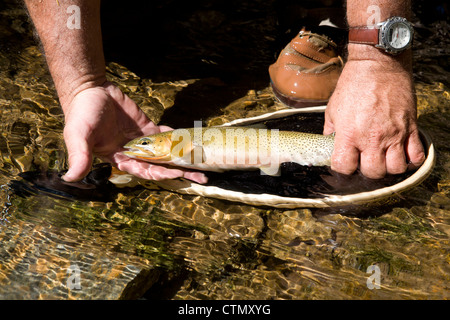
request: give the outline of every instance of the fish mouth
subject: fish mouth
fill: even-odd
[[[147,150],[142,150],[141,148],[134,146],[129,146],[125,145],[124,147],[126,150],[121,153],[125,154],[127,156],[137,158],[137,157],[142,158],[150,158],[155,156],[155,155]]]
[[[158,162],[165,161],[169,159],[170,159],[170,155],[166,154],[162,155],[159,156],[152,152],[146,149],[141,148],[136,146],[129,146],[125,145],[124,148],[128,150],[121,152],[125,155],[131,158],[134,158],[148,161],[153,162]]]

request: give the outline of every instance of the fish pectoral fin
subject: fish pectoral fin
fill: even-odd
[[[280,166],[278,165],[276,166],[270,165],[268,166],[262,166],[259,168],[261,172],[261,175],[280,176],[281,174]]]

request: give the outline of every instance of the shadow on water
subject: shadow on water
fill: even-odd
[[[92,201],[109,202],[113,201],[119,191],[108,179],[111,174],[111,166],[108,164],[102,164],[94,167],[86,177],[78,182],[73,182],[69,183],[64,181],[61,177],[65,174],[65,170],[60,172],[53,170],[46,171],[42,170],[28,171],[18,174],[23,179],[11,181],[9,185],[15,194],[22,197],[26,197],[38,194],[38,193],[57,198],[69,200]]]
[[[122,1],[106,1],[102,3],[102,26],[106,59],[126,66],[142,77],[150,78],[154,81],[175,81],[181,79],[201,79],[177,95],[175,106],[165,113],[160,123],[176,127],[192,126],[193,121],[203,119],[216,114],[224,107],[234,100],[243,96],[250,89],[260,89],[266,87],[269,82],[267,66],[274,61],[270,53],[273,49],[276,30],[273,28],[274,12],[271,2],[256,2],[226,1],[222,0],[190,2],[178,0],[170,1],[143,1],[124,6]]]

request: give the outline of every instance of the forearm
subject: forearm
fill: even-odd
[[[43,46],[48,65],[63,109],[67,108],[75,95],[87,88],[102,84],[106,81],[105,74],[105,66],[101,36],[100,19],[100,0],[47,0],[43,1],[33,0],[24,0]],[[68,19],[74,19],[78,17],[71,17],[74,13],[66,10],[71,4],[80,7],[80,28],[68,28]]]
[[[369,1],[353,0],[347,0],[347,22],[350,27],[366,26],[367,24],[373,21],[375,10],[368,10],[370,5],[371,9],[375,7],[379,8],[380,22],[384,21],[393,16],[401,16],[410,19],[411,17],[411,0],[373,0]]]
[[[410,19],[412,14],[411,7],[411,0],[373,0],[369,1],[351,0],[347,0],[347,22],[350,27],[363,27],[376,22],[382,22],[393,16],[399,16]],[[373,46],[360,44],[354,44],[350,43],[348,46],[349,60],[370,60],[384,64],[384,67],[390,69],[390,71],[401,70],[411,73],[412,69],[412,56],[411,49],[407,50],[400,54],[395,56],[388,54]]]

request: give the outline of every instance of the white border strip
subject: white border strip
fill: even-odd
[[[324,112],[326,108],[326,105],[320,106],[298,109],[284,109],[275,111],[270,113],[266,113],[258,116],[247,118],[241,119],[237,119],[230,122],[219,125],[219,127],[226,126],[230,126],[241,125],[246,124],[247,125],[252,123],[270,119],[275,119],[285,117],[292,115],[301,113]]]

